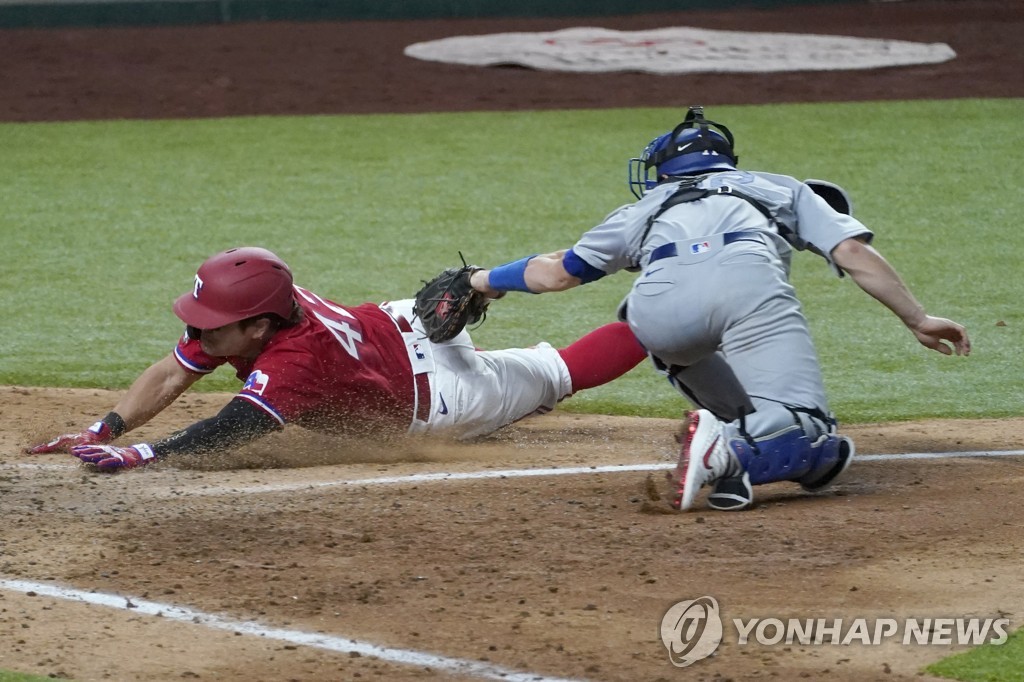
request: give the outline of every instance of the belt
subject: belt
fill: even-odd
[[[677,244],[688,242],[670,242],[659,246],[652,251],[648,262],[652,263],[659,260],[679,255],[679,249]],[[721,234],[722,242],[725,245],[738,241],[746,240],[753,241],[761,241],[759,232],[753,231],[738,231]],[[714,235],[708,239],[720,236]]]
[[[431,414],[431,390],[428,372],[414,373],[414,409],[415,419],[422,422],[428,422]],[[393,316],[401,332],[408,333],[412,333],[413,329],[408,321],[404,316],[398,315]]]

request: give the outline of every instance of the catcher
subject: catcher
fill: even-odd
[[[689,412],[676,470],[669,474],[675,508],[691,509],[700,488],[709,483],[708,506],[725,511],[747,509],[753,502],[752,485],[792,480],[808,491],[822,490],[842,474],[854,456],[853,441],[837,433],[837,423],[829,408],[818,359],[801,305],[788,278],[792,251],[809,251],[823,257],[839,276],[848,275],[865,292],[894,313],[922,345],[945,355],[969,355],[971,342],[965,327],[951,320],[927,314],[896,271],[872,245],[873,233],[854,216],[845,190],[827,181],[804,181],[772,173],[738,170],[733,135],[726,126],[705,118],[702,107],[691,107],[681,124],[650,142],[640,158],[630,160],[630,187],[638,201],[619,207],[568,249],[524,258],[470,274],[472,287],[483,293],[560,291],[593,281],[622,269],[640,273],[618,313],[649,352],[656,368],[699,409]]]
[[[242,247],[215,254],[199,267],[192,290],[177,298],[172,309],[187,327],[172,353],[145,369],[107,415],[80,433],[65,434],[26,450],[32,454],[67,452],[103,470],[137,467],[180,453],[200,453],[239,446],[292,423],[323,432],[360,435],[388,433],[441,433],[463,439],[485,435],[535,412],[550,411],[559,401],[577,391],[606,383],[632,369],[646,356],[626,324],[616,322],[600,327],[567,347],[557,350],[543,342],[532,348],[491,351],[476,350],[467,332],[445,333],[446,341],[431,342],[413,311],[413,300],[346,307],[293,284],[291,269],[271,251],[256,247]],[[197,381],[227,362],[245,384],[220,412],[154,443],[115,446],[109,443],[152,419]],[[478,294],[469,310],[469,318],[480,319],[489,300]]]

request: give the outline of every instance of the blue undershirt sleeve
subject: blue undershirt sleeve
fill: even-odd
[[[571,248],[563,256],[563,266],[568,273],[581,280],[583,284],[595,281],[605,276],[607,273],[591,265],[578,256]]]

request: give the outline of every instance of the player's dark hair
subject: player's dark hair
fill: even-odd
[[[241,320],[240,323],[244,329],[259,320],[264,319],[269,320],[275,331],[281,329],[287,328],[295,326],[301,322],[304,316],[303,310],[296,301],[293,300],[291,313],[287,319],[275,313],[264,313]]]

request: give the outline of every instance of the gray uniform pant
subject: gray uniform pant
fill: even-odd
[[[720,235],[688,243],[680,242],[679,255],[652,262],[637,279],[628,297],[626,317],[635,335],[654,358],[671,368],[672,377],[691,400],[726,420],[734,420],[746,412],[745,431],[753,438],[766,436],[794,423],[794,414],[787,407],[829,412],[817,355],[806,322],[783,263],[771,244],[746,240],[723,245]],[[800,419],[812,440],[828,429],[826,423],[805,418]]]

